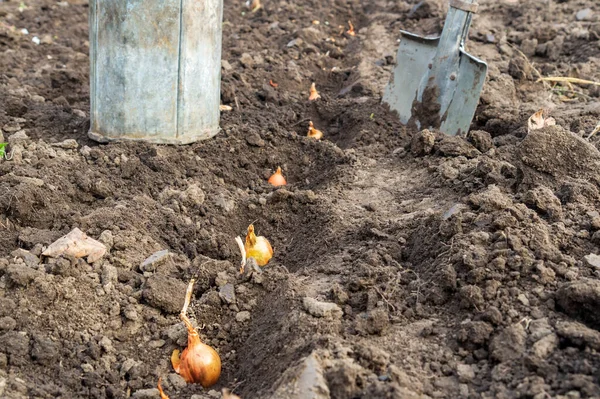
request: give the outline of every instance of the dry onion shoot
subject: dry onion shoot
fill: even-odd
[[[186,314],[190,302],[195,280],[193,278],[189,284],[186,293],[184,305],[180,315],[181,319],[187,327],[188,335],[188,344],[181,354],[179,350],[174,350],[171,357],[173,367],[177,373],[183,377],[186,382],[191,383],[199,383],[205,388],[212,386],[218,381],[221,371],[221,360],[217,352],[211,347],[202,342],[197,331],[193,326]]]
[[[164,392],[161,385],[161,378],[159,378],[158,381],[157,387],[159,391],[160,397],[162,399],[170,399],[168,395],[164,393]]]

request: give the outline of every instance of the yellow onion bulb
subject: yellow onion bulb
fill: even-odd
[[[246,254],[246,258],[254,258],[256,262],[259,266],[265,266],[269,262],[273,255],[273,250],[269,242],[265,237],[261,236],[256,236],[254,230],[254,226],[251,224],[248,228],[244,247]]]
[[[212,386],[218,381],[221,373],[221,359],[217,352],[211,347],[201,342],[198,332],[192,325],[187,317],[183,312],[180,316],[188,330],[188,345],[180,354],[179,350],[174,350],[171,357],[171,361],[174,369],[177,373],[183,377],[186,382],[200,384],[205,388]]]

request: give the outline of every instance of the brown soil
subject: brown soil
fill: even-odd
[[[461,139],[403,128],[380,104],[382,90],[390,76],[400,28],[424,34],[438,33],[443,23],[446,1],[263,0],[264,9],[252,14],[241,1],[225,1],[222,101],[235,109],[222,115],[222,132],[212,140],[182,147],[130,144],[99,145],[86,138],[89,120],[87,1],[0,1],[0,125],[13,157],[0,165],[0,398],[155,398],[158,376],[172,398],[219,398],[221,387],[231,388],[243,398],[492,398],[600,397],[600,261],[588,256],[600,250],[600,155],[597,138],[585,139],[600,119],[599,87],[555,87],[536,82],[538,76],[569,76],[600,81],[600,6],[594,0],[549,1],[482,1],[470,33],[469,52],[489,62],[489,74],[470,135]],[[177,316],[188,280],[198,278],[190,315],[202,328],[201,338],[219,351],[224,365],[220,382],[209,391],[182,381],[169,366],[170,353],[186,344],[186,333]],[[251,223],[272,242],[276,255],[261,275],[238,276],[239,253],[234,240]],[[42,257],[43,248],[76,226],[111,249],[101,261]],[[527,117],[545,107],[560,125],[527,134]],[[290,184],[281,190],[270,187],[265,179],[280,165]],[[148,256],[166,248],[172,255],[151,269],[139,267]],[[326,134],[320,143],[304,137],[310,120]],[[323,98],[309,104],[307,91],[314,80]],[[225,301],[226,284],[234,284],[236,299]],[[357,27],[355,38],[344,33],[348,19]],[[77,140],[77,149],[64,148],[68,138]],[[575,13],[592,8],[580,22]]]

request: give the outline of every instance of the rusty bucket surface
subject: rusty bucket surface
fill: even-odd
[[[122,140],[135,140],[171,144],[184,144],[212,137],[219,132],[219,121],[222,21],[222,0],[90,0],[91,124],[89,136],[96,141],[103,142]]]

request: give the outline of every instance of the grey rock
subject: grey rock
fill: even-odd
[[[584,259],[587,264],[591,267],[592,267],[596,269],[600,269],[600,256],[595,254],[591,254],[584,256]]]
[[[236,302],[235,289],[233,284],[229,283],[228,283],[224,285],[222,285],[219,289],[219,296],[221,299],[226,304],[232,304]]]
[[[125,307],[123,311],[123,314],[127,320],[135,321],[139,319],[139,318],[136,308],[135,310],[135,306],[130,304]]]
[[[593,18],[594,14],[593,10],[589,8],[579,10],[576,14],[576,20],[579,21],[591,21]]]
[[[187,206],[199,206],[203,204],[205,200],[205,194],[203,190],[199,186],[195,184],[190,184],[180,195],[180,199],[183,204]]]
[[[144,260],[140,266],[140,270],[144,272],[155,272],[157,267],[165,263],[169,259],[171,255],[167,249],[156,252],[149,257]]]
[[[227,213],[231,212],[235,207],[235,203],[232,199],[228,198],[227,198],[222,194],[221,194],[216,197],[215,201],[215,205],[222,209]]]
[[[37,277],[41,275],[41,273],[25,265],[21,264],[10,264],[6,269],[5,275],[7,276],[8,281],[15,285],[20,286],[26,286],[30,283]]]
[[[116,283],[118,278],[118,272],[117,268],[105,262],[102,267],[101,281],[103,285],[105,285],[109,283]]]
[[[160,394],[158,389],[156,388],[153,388],[149,389],[144,389],[138,390],[133,393],[131,397],[137,399],[160,399]]]
[[[98,239],[99,242],[103,243],[106,247],[108,252],[110,252],[114,244],[114,238],[112,232],[109,230],[104,230],[100,235]]]
[[[27,266],[36,269],[40,263],[40,259],[36,256],[30,252],[24,249],[20,248],[17,249],[10,253],[14,257],[23,259],[23,260]]]
[[[473,158],[481,155],[481,152],[463,138],[458,136],[444,136],[442,140],[434,148],[441,154],[445,156],[452,157],[464,156],[468,158]]]
[[[176,389],[179,390],[184,388],[187,384],[185,380],[179,374],[175,373],[170,373],[167,377],[167,379],[172,386]]]

